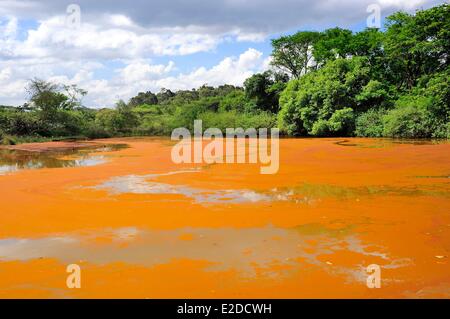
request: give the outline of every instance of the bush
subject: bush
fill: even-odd
[[[247,111],[247,107],[248,101],[243,91],[234,91],[225,96],[220,102],[219,106],[219,110],[222,111],[226,112],[235,110],[241,112]]]
[[[328,121],[324,120],[317,120],[319,121],[315,122],[311,131],[311,134],[315,136],[322,137],[329,136],[330,134],[330,130]]]
[[[134,135],[141,135],[152,136],[152,135],[156,136],[169,135],[174,127],[174,124],[172,123],[173,117],[169,115],[160,115],[148,114],[141,118],[139,127],[136,128],[133,132]]]
[[[261,112],[257,114],[241,114],[233,111],[231,112],[221,112],[217,113],[211,112],[207,112],[200,115],[199,118],[203,120],[203,128],[217,128],[223,131],[224,133],[227,128],[242,128],[244,129],[253,128],[257,129],[262,128],[271,128],[275,127],[276,123],[276,117],[268,112]]]
[[[414,105],[411,105],[399,108],[392,110],[385,115],[383,119],[384,130],[383,131],[383,136],[405,138],[428,138],[432,136],[432,132],[428,120],[428,115],[426,111]]]
[[[6,135],[3,135],[1,138],[1,144],[4,145],[16,145],[17,143],[17,142],[14,137]]]
[[[90,139],[104,138],[108,138],[113,136],[102,127],[99,126],[94,123],[86,129],[84,133],[85,136]]]
[[[353,135],[354,128],[355,124],[354,113],[351,108],[344,108],[333,113],[330,119],[328,120],[321,119],[314,123],[311,134],[315,136],[349,136]]]
[[[253,128],[257,129],[264,128],[275,128],[277,123],[277,119],[275,115],[270,112],[260,112],[255,114],[247,114],[244,116],[239,116],[237,122],[237,127],[248,128]]]
[[[356,120],[356,127],[355,132],[356,136],[365,137],[383,137],[384,126],[383,125],[383,119],[387,112],[386,110],[382,109],[373,109],[361,114]]]
[[[4,128],[5,132],[11,135],[31,135],[38,134],[42,129],[43,125],[36,113],[32,112],[15,111],[11,111],[6,114],[6,124]]]
[[[355,118],[353,109],[349,108],[344,108],[336,111],[328,121],[328,123],[330,130],[334,135],[347,136],[352,136],[354,131],[355,125]]]

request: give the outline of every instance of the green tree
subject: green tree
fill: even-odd
[[[45,136],[58,136],[76,134],[80,133],[80,128],[79,119],[76,114],[72,112],[75,108],[81,107],[82,103],[82,98],[88,93],[74,85],[61,85],[39,79],[32,79],[29,83],[26,89],[29,95],[29,101],[28,105],[30,109],[36,113],[40,123],[38,133]]]
[[[364,30],[355,34],[351,37],[351,41],[348,45],[348,50],[352,55],[359,56],[365,56],[370,58],[381,57],[383,56],[383,48],[384,34],[378,29],[372,28],[368,28]],[[368,60],[371,61],[371,59]]]
[[[385,56],[385,52],[383,48],[384,38],[384,33],[377,29],[373,28],[368,28],[365,30],[357,33],[352,36],[349,46],[349,51],[352,56],[358,56],[367,57],[367,60],[370,66],[371,76],[374,81],[385,82],[385,77],[387,69],[387,65]]]
[[[26,89],[29,95],[30,106],[34,109],[42,112],[45,117],[49,118],[53,117],[55,113],[65,105],[69,99],[68,97],[61,93],[58,85],[56,84],[39,79],[32,79],[29,83]]]
[[[313,57],[312,53],[312,49],[319,37],[319,32],[305,31],[303,32],[299,32],[293,35],[280,37],[280,38],[272,40],[273,51],[272,56],[272,65],[291,75],[293,78],[299,78],[302,74],[306,74],[310,69]]]
[[[319,66],[323,66],[326,62],[341,58],[345,58],[352,54],[353,35],[352,31],[344,29],[338,28],[334,28],[323,31],[319,36],[317,41],[314,45],[313,55],[316,62]]]
[[[270,71],[265,71],[267,72],[255,74],[249,78],[244,82],[245,93],[248,99],[253,99],[255,103],[257,109],[274,113],[278,112],[279,108],[279,96],[286,86],[285,82],[287,79]]]
[[[240,90],[236,90],[223,97],[220,102],[219,109],[222,112],[237,111],[241,113],[246,112],[254,108],[252,103],[248,99],[244,91]]]
[[[383,135],[388,137],[411,138],[427,138],[432,136],[432,130],[428,121],[429,118],[425,108],[421,105],[413,104],[403,106],[394,109],[384,116],[383,123],[384,126]],[[429,103],[423,99],[422,99],[417,103]]]
[[[168,89],[162,88],[160,92],[157,95],[157,99],[160,104],[168,103],[172,97],[173,98],[175,95],[175,93]]]
[[[366,137],[383,137],[384,124],[383,123],[384,116],[385,116],[387,111],[384,109],[371,109],[366,112],[359,115],[359,116],[356,120],[356,124],[355,133],[357,136]]]
[[[314,123],[311,132],[312,135],[317,136],[352,136],[354,131],[354,121],[355,123],[354,115],[354,111],[350,108],[346,108],[339,110],[335,111],[332,116],[328,120],[320,119]]]
[[[388,73],[390,76],[389,80],[397,84],[400,89],[411,89],[417,84],[417,80],[424,75],[430,74],[445,69],[449,63],[448,53],[450,49],[450,5],[444,3],[444,5],[417,12],[415,16],[404,12],[399,12],[394,14],[387,18],[387,29],[384,43],[384,47],[389,68]]]
[[[129,103],[128,104],[133,107],[135,107],[146,104],[147,105],[154,105],[158,104],[158,99],[156,95],[150,91],[146,91],[148,92],[142,92],[138,93],[138,95],[130,99]]]
[[[323,68],[308,74],[299,79],[290,82],[280,98],[281,110],[279,114],[279,126],[286,133],[293,135],[324,135],[324,128],[329,128],[330,133],[341,133],[351,126],[348,122],[340,128],[336,123],[345,115],[345,121],[354,120],[354,116],[364,111],[367,107],[358,101],[357,97],[361,94],[370,81],[370,71],[367,65],[367,58],[361,57],[356,57],[352,59],[338,59],[327,63]],[[331,122],[328,122],[336,112],[346,108],[346,113],[337,113]],[[353,114],[349,117],[349,109],[353,110]]]
[[[87,91],[81,89],[74,85],[61,85],[35,78],[30,81],[26,89],[29,96],[29,104],[30,106],[47,114],[51,114],[59,110],[70,110],[78,106],[81,106],[81,100],[87,93]]]

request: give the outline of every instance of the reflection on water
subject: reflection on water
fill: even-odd
[[[415,178],[433,179],[450,179],[450,174],[446,175],[434,176],[415,176]]]
[[[352,143],[348,140],[342,140],[344,141],[335,142],[336,145],[350,147],[366,147],[366,146],[362,144]],[[381,147],[380,145],[379,147]]]
[[[367,139],[359,143],[357,139],[356,141],[347,139],[348,140],[341,140],[334,143],[337,145],[347,147],[370,148],[383,148],[400,144],[409,145],[437,145],[449,142],[446,140],[427,140],[421,139],[423,140],[405,139],[386,139],[380,138],[378,139]]]
[[[114,144],[112,145],[106,145],[90,147],[81,149],[57,150],[41,152],[32,151],[0,149],[0,175],[2,175],[26,169],[59,168],[87,166],[93,166],[102,164],[107,162],[106,156],[100,155],[95,155],[94,153],[110,152],[122,149],[127,147],[127,145],[121,144]]]
[[[181,171],[162,174],[152,174],[140,176],[132,175],[113,178],[93,188],[99,190],[107,190],[111,195],[126,194],[131,194],[180,195],[192,199],[197,203],[211,203],[218,204],[223,203],[232,204],[251,203],[276,201],[286,201],[291,199],[291,192],[278,192],[274,190],[271,192],[261,193],[251,190],[214,190],[200,189],[182,185],[174,185],[156,182],[154,180],[161,176],[173,175],[175,174],[198,173],[198,170],[192,170],[190,171]]]
[[[294,228],[299,233],[304,236],[327,236],[333,238],[341,236],[347,236],[351,234],[355,229],[355,225],[347,225],[343,227],[339,228],[331,229],[326,227],[322,224],[318,223],[308,224],[300,225]]]
[[[313,199],[327,198],[352,199],[363,197],[382,195],[414,197],[421,196],[446,197],[450,197],[450,193],[448,191],[448,185],[444,184],[424,185],[412,185],[403,187],[399,187],[383,185],[379,185],[355,187],[348,187],[336,185],[324,184],[310,184],[306,183],[296,187],[288,188],[288,189],[294,196],[299,195]]]
[[[0,261],[23,261],[46,258],[56,259],[67,264],[82,261],[100,265],[119,262],[149,267],[160,264],[166,264],[178,259],[206,260],[212,263],[206,270],[211,271],[236,270],[243,276],[254,276],[257,267],[269,267],[274,264],[282,264],[294,266],[311,265],[322,267],[328,271],[339,272],[359,281],[361,269],[359,265],[348,266],[338,265],[330,269],[328,264],[318,257],[332,255],[345,251],[361,255],[361,261],[365,256],[378,258],[387,267],[401,267],[407,264],[390,258],[381,248],[377,251],[369,250],[358,238],[355,233],[349,231],[341,236],[327,236],[325,225],[320,233],[312,232],[303,233],[295,229],[276,228],[271,227],[245,229],[223,228],[216,229],[210,228],[189,228],[174,230],[142,230],[134,228],[123,228],[81,235],[61,236],[37,239],[12,239],[0,240]]]
[[[322,199],[329,198],[336,198],[345,200],[382,195],[387,196],[398,196],[415,197],[419,196],[450,197],[448,190],[448,185],[444,184],[424,185],[411,185],[406,187],[384,186],[376,186],[348,187],[335,185],[303,184],[296,187],[280,188],[276,188],[265,191],[258,191],[241,189],[239,190],[218,190],[194,188],[189,186],[167,184],[154,181],[160,176],[200,172],[199,171],[182,171],[165,174],[135,175],[116,177],[92,188],[98,190],[105,190],[112,195],[129,194],[180,195],[201,204],[235,204],[269,202],[280,201],[289,201],[299,204],[312,204]]]
[[[98,190],[104,190],[113,195],[127,194],[174,195],[180,195],[200,204],[234,204],[257,203],[281,201],[289,201],[298,204],[312,204],[322,199],[331,198],[346,200],[383,195],[384,196],[404,196],[409,197],[428,196],[450,198],[447,184],[422,185],[412,185],[405,187],[400,187],[380,185],[353,187],[325,184],[310,184],[306,183],[293,187],[275,188],[264,191],[257,191],[245,189],[226,189],[220,190],[196,188],[184,185],[168,184],[155,181],[158,177],[177,174],[199,173],[199,170],[190,170],[188,171],[179,171],[160,174],[134,175],[115,177],[92,188]],[[170,200],[177,200],[173,196]],[[437,176],[434,178],[442,178]]]

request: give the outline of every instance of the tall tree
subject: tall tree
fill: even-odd
[[[286,86],[287,78],[275,73],[268,71],[263,73],[255,74],[246,80],[244,84],[245,92],[246,96],[250,99],[254,99],[257,108],[261,110],[268,111],[275,113],[279,111],[279,96]]]
[[[350,30],[343,29],[336,27],[338,28],[334,28],[326,30],[320,34],[320,37],[314,46],[314,57],[316,61],[319,65],[324,65],[327,61],[334,60],[340,58],[345,58],[349,57],[352,53],[352,49],[351,47],[353,35]]]
[[[384,47],[389,66],[390,80],[395,83],[401,88],[410,89],[416,85],[418,79],[424,75],[430,74],[438,70],[442,70],[449,66],[450,34],[450,5],[445,4],[425,11],[419,11],[415,16],[404,12],[399,12],[394,14],[387,18],[387,28]]]
[[[78,106],[81,106],[81,98],[86,95],[87,91],[81,89],[74,85],[61,85],[35,78],[31,80],[26,88],[26,90],[29,96],[29,106],[43,112],[45,115],[50,115],[60,110],[70,110]]]
[[[371,73],[374,80],[385,82],[384,80],[387,69],[385,56],[385,52],[383,48],[384,34],[378,29],[372,28],[368,28],[365,30],[357,33],[352,37],[352,41],[349,45],[349,51],[352,56],[358,56],[367,57],[367,60],[370,65]]]
[[[298,78],[309,71],[313,59],[312,52],[312,48],[318,39],[319,37],[319,32],[306,31],[304,32],[299,32],[290,36],[285,36],[272,40],[273,51],[272,56],[273,58],[272,65],[286,72],[295,78]]]

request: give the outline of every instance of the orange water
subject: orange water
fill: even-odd
[[[20,169],[0,176],[0,298],[380,298],[450,298],[450,144],[445,142],[399,142],[391,140],[357,139],[293,139],[280,141],[280,172],[275,175],[260,175],[260,165],[174,165],[170,157],[172,142],[164,139],[113,139],[101,143],[127,143],[130,148],[101,153],[105,160],[93,166],[31,169]],[[66,285],[66,266],[75,263],[81,267],[81,289],[69,289]],[[372,264],[381,266],[381,289],[369,289],[366,284],[367,276],[366,267]]]

